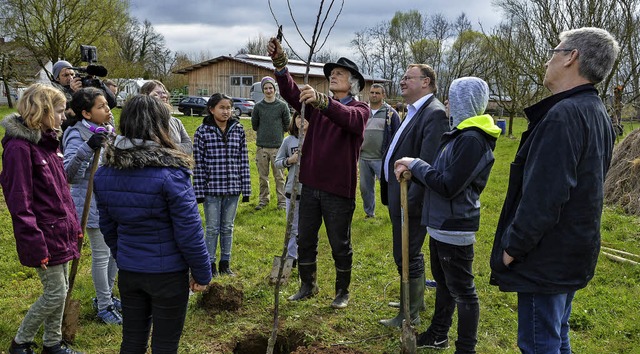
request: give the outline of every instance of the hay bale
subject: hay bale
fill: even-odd
[[[640,129],[636,129],[629,134],[614,150],[611,165],[604,184],[604,194],[605,202],[610,205],[618,205],[628,214],[640,216]]]

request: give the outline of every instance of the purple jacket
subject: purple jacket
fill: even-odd
[[[365,127],[370,115],[370,110],[367,104],[353,99],[345,105],[332,98],[329,98],[329,105],[325,110],[321,111],[308,104],[306,108],[305,117],[309,122],[309,126],[305,134],[300,165],[300,181],[303,185],[348,198],[355,198],[357,179],[357,165],[364,136]],[[275,73],[282,97],[296,110],[300,111],[302,105],[299,101],[300,91],[297,85],[286,70],[284,73]]]
[[[8,116],[1,122],[6,131],[2,144],[4,149],[2,159],[3,169],[0,175],[0,181],[7,206],[11,215],[18,254],[21,264],[30,267],[38,267],[45,262],[52,266],[62,264],[79,257],[78,246],[78,239],[82,234],[68,186],[63,166],[62,155],[59,150],[59,141],[54,131],[44,132],[28,128],[21,117],[15,113]]]

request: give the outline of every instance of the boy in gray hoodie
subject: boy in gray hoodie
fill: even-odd
[[[433,166],[419,159],[403,158],[395,162],[395,172],[398,179],[406,169],[412,172],[412,180],[425,186],[424,204],[421,224],[426,226],[430,237],[429,245],[431,270],[437,284],[435,306],[431,324],[426,331],[418,335],[417,342],[419,348],[448,349],[448,335],[454,310],[458,308],[458,338],[456,342],[456,353],[475,353],[479,315],[479,305],[472,268],[474,253],[475,233],[479,229],[480,213],[480,194],[486,185],[494,161],[493,150],[501,129],[495,125],[491,116],[483,114],[488,103],[489,91],[487,82],[475,77],[463,77],[453,81],[450,87],[447,109],[453,129],[443,135]]]

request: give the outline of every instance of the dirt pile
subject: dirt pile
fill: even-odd
[[[620,206],[623,210],[629,214],[640,216],[640,129],[636,129],[627,136],[621,143],[617,145],[614,151],[610,168],[605,181],[604,190],[604,197],[607,204]]]

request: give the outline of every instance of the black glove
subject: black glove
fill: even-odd
[[[95,151],[96,150],[104,145],[106,141],[108,136],[106,132],[101,132],[103,133],[96,133],[91,136],[87,141],[87,145],[93,150]]]
[[[247,196],[243,196],[242,199],[242,203],[244,203],[249,202],[249,198],[251,197]]]
[[[200,204],[204,203],[205,199],[204,197],[202,198],[196,198],[197,203]]]

